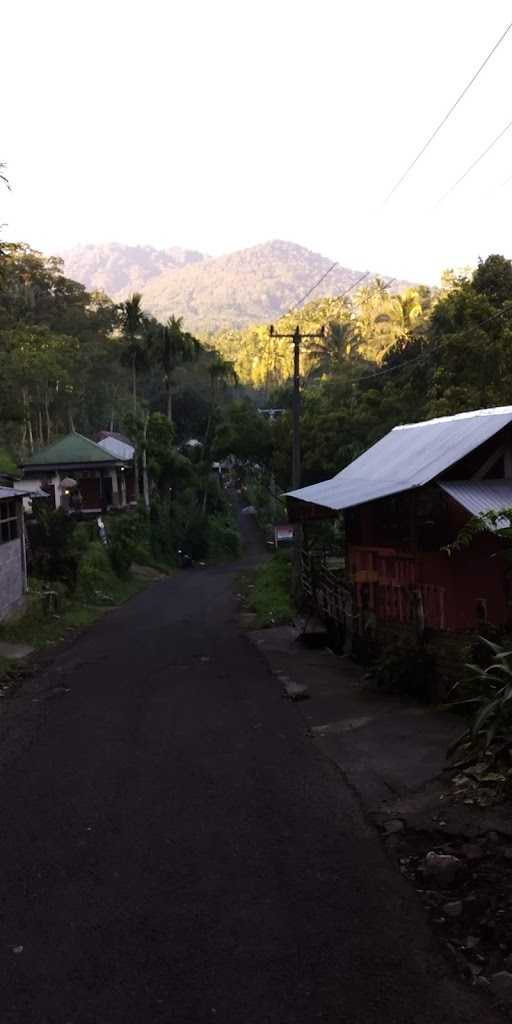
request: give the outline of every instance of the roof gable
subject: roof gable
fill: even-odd
[[[433,480],[512,422],[512,406],[494,409],[480,410],[396,427],[337,475],[326,481],[288,493],[287,497],[338,511],[423,485]]]
[[[103,450],[99,445],[77,432],[72,432],[47,447],[36,452],[24,463],[24,467],[71,465],[83,463],[111,463],[116,460],[111,454]]]

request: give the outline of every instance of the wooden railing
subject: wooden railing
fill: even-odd
[[[424,583],[418,580],[418,563],[414,556],[385,548],[351,547],[349,572],[342,567],[330,567],[323,552],[302,551],[302,590],[307,601],[322,619],[329,619],[352,631],[359,632],[365,628],[364,623],[372,622],[396,623],[421,629],[428,627],[441,630],[445,628],[445,588],[431,583]]]

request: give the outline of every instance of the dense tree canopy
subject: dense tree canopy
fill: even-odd
[[[181,320],[173,315],[163,325],[145,311],[144,296],[137,293],[117,304],[101,293],[92,293],[63,274],[62,264],[23,245],[4,243],[0,259],[0,448],[4,465],[18,460],[73,427],[90,436],[104,428],[126,430],[146,449],[156,477],[164,484],[183,469],[178,447],[190,437],[201,441],[204,461],[230,454],[268,467],[283,489],[290,484],[290,464],[292,344],[270,335],[268,323],[221,334],[206,349],[189,333]],[[396,424],[481,407],[509,404],[512,391],[512,262],[495,254],[480,262],[474,274],[446,274],[439,292],[418,286],[393,295],[380,280],[360,287],[351,295],[318,299],[280,319],[278,329],[289,334],[297,324],[307,334],[325,325],[324,336],[302,344],[302,439],[304,484],[336,472]],[[257,413],[257,405],[283,408],[285,414],[271,426]]]

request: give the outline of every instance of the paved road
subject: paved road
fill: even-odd
[[[104,620],[59,658],[50,673],[24,689],[3,717],[0,781],[2,838],[0,846],[0,1024],[312,1024],[316,1021],[374,1024],[457,1024],[495,1020],[472,993],[457,989],[446,977],[413,894],[389,862],[338,771],[314,749],[297,708],[285,702],[259,654],[240,632],[233,594],[234,568],[187,571],[159,583]]]

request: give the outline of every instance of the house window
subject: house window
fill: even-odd
[[[0,544],[12,541],[19,537],[19,530],[16,504],[16,500],[0,501]]]

